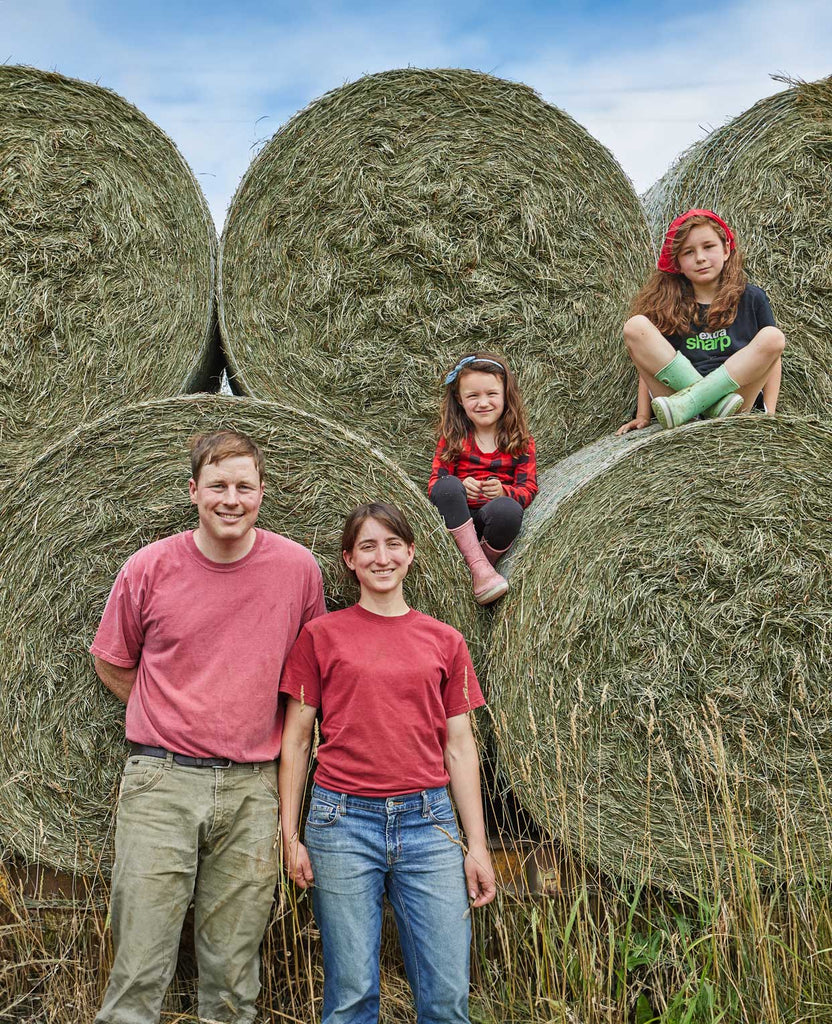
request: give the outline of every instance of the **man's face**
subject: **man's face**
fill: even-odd
[[[264,492],[264,485],[260,480],[254,460],[249,456],[234,456],[206,465],[201,468],[198,479],[189,481],[190,501],[198,507],[201,535],[210,543],[226,548],[232,548],[245,538],[257,519]]]

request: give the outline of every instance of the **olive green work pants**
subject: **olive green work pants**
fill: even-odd
[[[162,1001],[175,969],[183,920],[193,899],[200,1019],[228,1024],[252,1024],[260,987],[260,945],[270,912],[278,873],[276,764],[271,762],[216,768],[179,766],[169,753],[167,759],[133,755],[127,761],[120,789],[111,895],[111,912],[115,957],[104,1001],[95,1024],[158,1024]]]

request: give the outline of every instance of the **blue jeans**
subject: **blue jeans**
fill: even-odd
[[[322,940],[324,960],[323,1024],[377,1024],[379,1012],[379,962],[383,896],[386,892],[395,913],[408,978],[414,995],[419,1024],[468,1024],[468,1001],[471,928],[461,846],[450,800],[444,788],[387,798],[365,798],[335,793],[314,785],[304,837],[314,872],[313,905]]]

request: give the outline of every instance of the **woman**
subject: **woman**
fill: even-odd
[[[287,662],[279,689],[288,695],[279,777],[284,858],[288,872],[299,888],[311,886],[314,910],[322,938],[325,974],[323,1024],[369,1024],[379,1019],[379,958],[383,894],[393,906],[419,1022],[467,1023],[470,938],[469,897],[474,907],[486,905],[495,895],[495,880],[486,843],[479,779],[479,761],[468,713],[484,703],[464,639],[454,628],[407,607],[402,586],[414,556],[414,535],[404,515],[392,505],[372,503],[357,507],[347,518],[342,537],[343,559],[361,587],[358,604],[306,623]],[[303,843],[299,839],[298,826],[316,711],[322,715],[318,763]],[[449,782],[468,844],[464,855],[446,786]]]

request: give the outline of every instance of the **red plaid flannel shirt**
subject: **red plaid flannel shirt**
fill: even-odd
[[[453,475],[461,479],[471,476],[480,481],[496,476],[502,484],[505,494],[514,499],[524,508],[529,505],[537,492],[535,447],[533,438],[529,438],[528,450],[517,457],[503,452],[482,453],[475,444],[473,435],[469,433],[458,460],[443,463],[441,456],[447,446],[444,438],[440,438],[433,458],[428,490],[429,495],[440,476]],[[479,508],[485,505],[489,499],[483,497],[468,504],[472,508]]]

